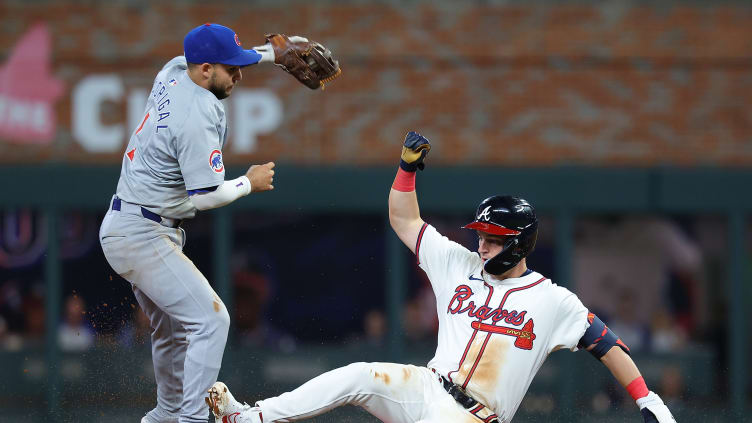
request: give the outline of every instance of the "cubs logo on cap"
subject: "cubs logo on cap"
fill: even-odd
[[[222,154],[220,150],[213,150],[210,155],[209,162],[212,169],[217,173],[221,173],[224,169],[223,161],[222,158]]]
[[[190,31],[184,38],[184,53],[188,63],[209,63],[214,64],[218,63],[235,66],[246,66],[258,63],[262,56],[253,49],[247,50],[243,49],[236,32],[229,28],[215,23],[208,23],[199,26]]]

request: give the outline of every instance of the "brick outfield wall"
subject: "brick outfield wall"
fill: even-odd
[[[0,141],[0,163],[52,161],[119,163],[122,155],[87,155],[71,137],[71,88],[88,73],[120,72],[127,87],[148,88],[162,63],[181,52],[183,34],[198,24],[211,20],[235,28],[246,47],[258,43],[265,32],[301,33],[328,45],[340,59],[345,74],[322,92],[311,92],[272,66],[247,69],[243,87],[268,87],[281,97],[286,117],[280,129],[259,139],[259,150],[251,155],[226,154],[228,164],[271,159],[306,164],[395,164],[404,132],[415,129],[427,135],[434,144],[431,163],[523,166],[561,164],[612,165],[752,165],[752,5],[654,7],[615,5],[498,5],[488,6],[416,4],[405,7],[383,4],[299,6],[253,6],[251,2],[138,6],[111,4],[91,6],[86,2],[7,2],[0,3],[0,61],[5,61],[16,40],[36,22],[47,22],[53,37],[52,71],[69,88],[56,105],[58,130],[53,147],[22,146]],[[104,122],[125,122],[125,103],[106,106],[101,117]]]

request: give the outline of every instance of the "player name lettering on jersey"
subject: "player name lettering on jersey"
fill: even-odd
[[[457,287],[454,295],[450,301],[447,309],[448,313],[455,314],[461,314],[465,313],[469,316],[478,318],[482,320],[492,319],[494,323],[502,321],[509,324],[519,326],[524,322],[527,311],[519,312],[515,310],[510,311],[500,308],[493,309],[485,305],[477,307],[473,301],[467,301],[473,294],[472,288],[464,284]]]
[[[158,117],[156,128],[156,133],[161,129],[168,129],[167,121],[162,122],[170,116],[170,110],[166,107],[170,105],[169,92],[166,85],[159,80],[151,94],[157,107]]]

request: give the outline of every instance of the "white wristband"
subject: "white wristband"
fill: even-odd
[[[234,186],[241,191],[240,196],[244,196],[250,194],[252,191],[252,186],[250,180],[244,175],[237,178],[226,182],[230,182],[234,183]]]

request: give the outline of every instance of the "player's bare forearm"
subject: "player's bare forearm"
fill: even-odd
[[[430,149],[430,143],[427,138],[413,131],[409,131],[405,138],[400,158],[400,165],[391,189],[388,202],[390,223],[393,229],[402,242],[414,253],[419,234],[424,223],[421,218],[415,189],[416,171],[425,167],[423,162]]]
[[[389,215],[390,223],[393,229],[402,242],[414,253],[419,232],[424,223],[420,216],[416,191],[403,192],[391,188],[388,201],[389,207]]]
[[[635,401],[643,418],[644,422],[649,423],[677,423],[669,410],[658,395],[648,389],[637,367],[629,355],[619,346],[613,346],[600,360],[611,372],[616,379]]]
[[[614,346],[599,360],[606,366],[621,385],[625,388],[633,381],[641,375],[637,367],[629,355],[622,350],[619,346]]]

